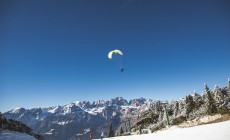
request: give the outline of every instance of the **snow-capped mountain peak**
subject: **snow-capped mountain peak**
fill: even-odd
[[[26,109],[21,107],[18,107],[14,109],[9,112],[16,113],[22,113],[26,111]]]

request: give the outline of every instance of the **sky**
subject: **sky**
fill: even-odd
[[[206,82],[212,90],[214,85],[225,86],[230,75],[230,8],[230,2],[226,0],[106,0],[70,0],[66,1],[48,0],[35,1],[25,0],[9,0],[0,2],[0,111],[4,112],[17,107],[31,108],[55,106],[77,101],[86,101],[108,100],[120,96],[128,100],[142,97],[157,100],[169,100],[182,98],[189,94],[193,94],[195,90],[201,93]],[[108,52],[115,49],[120,49],[124,54],[121,59],[110,60],[107,56]],[[125,72],[120,72],[117,60],[122,63]]]

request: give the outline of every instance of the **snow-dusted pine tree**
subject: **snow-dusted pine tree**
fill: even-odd
[[[108,137],[114,137],[115,133],[114,135],[114,130],[111,122],[109,129],[109,133]]]
[[[174,114],[173,112],[174,116],[175,117],[176,117],[178,113],[179,109],[179,104],[177,100],[174,105]]]
[[[189,117],[189,113],[191,113],[195,107],[195,103],[192,96],[191,95],[187,95],[189,96],[186,96],[186,101],[185,99],[186,103],[186,116]]]
[[[215,86],[213,91],[214,95],[214,100],[216,100],[218,102],[223,102],[224,98],[224,94],[222,93],[220,88],[216,85]]]
[[[210,115],[216,113],[217,111],[215,104],[215,101],[211,93],[211,91],[210,91],[208,86],[207,85],[206,83],[205,85],[205,107],[206,113]]]
[[[122,127],[121,125],[120,132],[121,137],[122,136],[124,132]]]

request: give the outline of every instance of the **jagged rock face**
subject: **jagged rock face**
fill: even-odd
[[[117,97],[117,98],[110,100],[112,101],[107,102],[107,104],[111,105],[124,106],[128,105],[128,104],[127,100],[126,100],[121,97]]]
[[[129,101],[129,104],[135,107],[137,107],[145,103],[146,101],[146,99],[142,98],[138,99],[133,99]]]
[[[174,119],[178,118],[182,118],[187,115],[190,117],[196,117],[197,115],[201,115],[205,113],[204,100],[205,100],[204,96],[200,96],[199,94],[193,94],[193,100],[196,105],[195,109],[190,113],[186,115],[186,103],[184,98],[175,101],[167,102],[155,101],[151,100],[147,100],[143,98],[130,100],[129,102],[121,97],[114,98],[109,101],[105,101],[101,100],[90,103],[89,101],[84,101],[82,102],[78,101],[74,103],[70,103],[63,106],[57,106],[45,108],[37,108],[31,109],[17,108],[7,112],[3,114],[6,118],[20,121],[26,124],[32,128],[35,132],[41,134],[48,140],[57,140],[70,139],[72,140],[80,138],[81,139],[88,139],[90,133],[93,133],[94,138],[99,138],[102,131],[108,134],[109,125],[112,121],[114,131],[119,132],[121,125],[125,132],[129,131],[132,127],[138,129],[140,124],[144,123],[144,127],[148,128],[161,123],[167,121],[166,116],[166,112],[168,116],[168,120],[172,123]],[[218,90],[227,97],[222,100],[218,101],[218,105],[225,108],[230,108],[230,89],[227,87]],[[215,99],[216,101],[219,99]]]

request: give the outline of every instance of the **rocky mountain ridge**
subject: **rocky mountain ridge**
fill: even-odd
[[[230,90],[229,85],[222,88],[215,86],[214,90],[210,91],[207,85],[205,85],[205,92],[203,96],[196,93],[189,95],[182,99],[171,101],[156,101],[149,99],[141,98],[128,101],[121,97],[117,97],[108,101],[101,100],[93,102],[85,101],[77,101],[61,106],[57,106],[45,108],[32,108],[34,109],[17,108],[4,113],[3,113],[6,118],[12,119],[23,122],[32,128],[36,133],[43,134],[44,138],[49,140],[76,139],[85,139],[89,137],[89,133],[93,133],[95,138],[99,138],[102,131],[107,134],[109,126],[112,122],[115,131],[118,136],[121,128],[124,130],[124,133],[132,132],[139,133],[141,129],[148,128],[153,131],[158,129],[160,126],[180,123],[184,120],[194,119],[195,117],[205,115],[211,113],[227,113],[230,109]],[[210,113],[206,111],[210,109]]]

